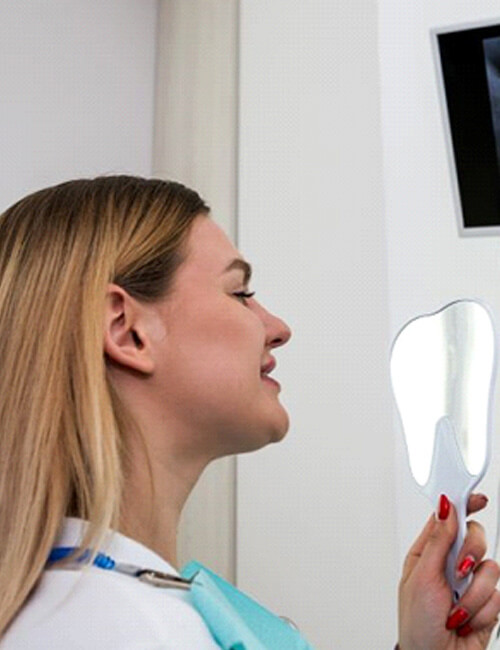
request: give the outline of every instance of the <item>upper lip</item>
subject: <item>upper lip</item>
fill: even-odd
[[[276,360],[273,358],[261,367],[261,374],[269,374],[275,368],[276,364]]]

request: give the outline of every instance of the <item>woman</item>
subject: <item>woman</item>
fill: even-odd
[[[176,576],[176,530],[183,505],[204,468],[215,458],[254,450],[284,438],[289,420],[278,399],[279,385],[268,376],[276,363],[271,350],[287,343],[291,334],[288,325],[265,310],[249,292],[250,267],[208,215],[208,208],[196,193],[176,183],[120,176],[70,182],[29,195],[0,216],[0,532],[0,619],[1,649],[58,648],[217,649],[209,622],[193,607],[190,592],[177,589],[158,590],[123,572],[106,570],[108,558],[80,570],[84,549],[105,550],[115,561]],[[455,608],[443,574],[444,561],[457,531],[456,513],[443,495],[437,519],[433,515],[407,557],[400,589],[400,650],[484,649],[500,609],[500,596],[495,589],[500,570],[492,560],[481,562],[486,547],[481,526],[472,522],[458,565],[464,575],[474,570],[472,585]],[[476,494],[469,503],[471,513],[484,507],[486,498]]]

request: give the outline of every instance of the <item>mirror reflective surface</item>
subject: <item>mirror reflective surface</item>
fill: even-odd
[[[411,471],[418,484],[424,486],[429,479],[434,448],[436,427],[439,420],[446,416],[452,422],[458,446],[467,472],[475,477],[483,472],[489,454],[488,433],[490,414],[490,402],[495,364],[495,333],[489,310],[480,303],[472,300],[459,300],[432,314],[421,316],[409,322],[401,331],[394,342],[391,358],[391,375],[393,388],[407,443]]]

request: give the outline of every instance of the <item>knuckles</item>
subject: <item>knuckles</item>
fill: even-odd
[[[491,597],[495,607],[497,611],[497,621],[495,622],[498,622],[498,615],[500,612],[500,592],[496,589],[495,589]]]
[[[476,561],[480,560],[486,553],[487,549],[486,537],[484,527],[479,523],[475,521],[472,521],[467,523],[468,531],[464,546],[463,557],[469,553],[470,553],[475,557]]]
[[[486,572],[495,580],[495,584],[500,578],[500,568],[499,564],[495,561],[491,559],[487,559],[481,563],[481,572]]]

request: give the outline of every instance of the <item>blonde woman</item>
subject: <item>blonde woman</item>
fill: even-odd
[[[176,183],[121,176],[68,182],[24,198],[0,216],[0,647],[5,650],[86,648],[90,649],[191,650],[284,648],[280,641],[257,644],[238,640],[232,608],[208,611],[194,601],[189,579],[178,576],[175,535],[183,505],[204,468],[215,458],[255,450],[285,437],[289,419],[279,400],[279,384],[268,376],[275,365],[273,350],[289,342],[289,326],[263,308],[249,291],[250,267],[208,215],[208,208],[196,193]],[[492,560],[482,561],[486,546],[480,525],[472,523],[456,570],[473,574],[473,583],[459,604],[454,607],[443,573],[445,557],[457,531],[455,512],[443,494],[437,517],[432,516],[407,557],[400,589],[400,650],[485,649],[500,608],[500,597],[495,588],[500,569]],[[487,500],[478,494],[470,500],[470,511],[481,510]],[[204,583],[207,590],[228,587],[214,577]],[[270,630],[279,620],[265,612]],[[311,647],[297,635],[295,648]],[[168,589],[154,588],[155,579]]]

